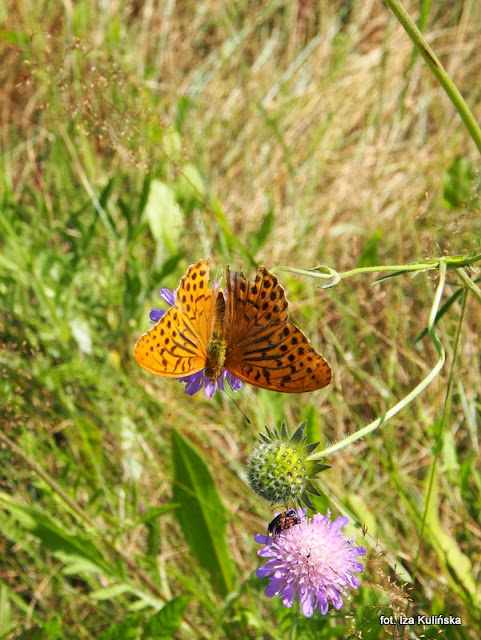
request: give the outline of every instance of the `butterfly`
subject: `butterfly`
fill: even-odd
[[[288,510],[278,514],[268,525],[268,536],[272,535],[274,542],[282,532],[288,529],[297,524],[301,523],[301,518],[296,511],[292,509],[288,509]]]
[[[248,280],[242,272],[232,272],[226,267],[226,285],[223,292],[216,285],[209,287],[209,261],[202,259],[189,267],[176,290],[174,304],[151,329],[141,336],[135,346],[134,357],[138,364],[149,372],[163,377],[180,378],[201,372],[210,383],[216,383],[225,370],[240,380],[266,389],[290,393],[313,391],[328,385],[332,377],[330,366],[323,356],[315,351],[302,331],[288,319],[288,304],[283,287],[278,282],[277,278],[264,267],[259,267],[253,281]]]

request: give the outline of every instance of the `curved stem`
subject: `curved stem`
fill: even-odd
[[[464,269],[456,269],[456,272],[459,277],[467,288],[475,295],[479,302],[481,302],[481,290],[471,278],[467,274]]]
[[[428,332],[435,346],[438,356],[438,360],[431,371],[414,389],[382,416],[363,428],[357,431],[341,441],[323,450],[308,457],[308,460],[317,461],[342,449],[372,432],[386,422],[409,404],[433,381],[440,371],[444,364],[445,360],[445,353],[441,343],[435,331],[435,321],[443,291],[446,277],[446,263],[441,259],[439,266],[440,278],[429,316],[428,327]]]
[[[283,271],[329,281],[324,287],[333,286],[342,280],[365,273],[390,272],[394,272],[392,276],[410,272],[420,272],[432,269],[438,269],[442,261],[447,269],[455,269],[459,272],[462,267],[469,266],[481,260],[481,254],[467,256],[449,256],[420,261],[421,262],[402,265],[380,265],[361,267],[342,272],[338,272],[330,267],[323,265],[308,269],[303,269],[280,265],[270,269],[271,274],[279,271]],[[472,289],[476,286],[471,282],[470,288]],[[479,296],[475,291],[475,295]]]
[[[386,3],[406,32],[450,99],[464,123],[472,139],[481,153],[481,130],[477,122],[463,97],[416,25],[399,0],[386,0]]]

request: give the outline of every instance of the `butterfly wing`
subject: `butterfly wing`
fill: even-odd
[[[206,366],[207,348],[212,332],[215,307],[215,296],[214,289],[209,287],[209,263],[205,260],[200,260],[191,266],[181,280],[175,296],[175,303],[161,318],[158,323],[142,336],[135,345],[134,356],[138,364],[151,373],[166,377],[182,377],[198,372]]]
[[[332,375],[330,367],[324,357],[315,351],[302,331],[294,324],[288,320],[288,303],[283,289],[276,277],[269,273],[265,267],[259,267],[254,281],[248,281],[241,272],[231,273],[228,267],[226,271],[226,333],[227,347],[225,367],[238,378],[253,385],[272,390],[291,393],[311,391],[324,387],[331,381]]]

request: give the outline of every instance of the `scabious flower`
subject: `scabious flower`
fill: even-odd
[[[212,397],[217,389],[224,392],[224,380],[226,380],[233,391],[238,391],[243,387],[243,383],[234,375],[225,369],[223,369],[218,379],[214,383],[206,377],[203,370],[187,376],[176,378],[181,382],[185,383],[185,392],[189,395],[193,395],[204,387],[206,397]],[[176,292],[163,287],[160,291],[160,297],[170,306],[174,306],[176,298]],[[154,308],[150,311],[149,317],[151,321],[158,322],[166,312],[166,310]]]
[[[269,558],[266,564],[256,570],[258,578],[269,577],[270,581],[265,593],[269,597],[275,596],[282,597],[284,606],[291,607],[297,594],[303,615],[310,618],[317,609],[320,614],[326,614],[330,603],[338,610],[342,607],[343,599],[348,589],[358,587],[360,582],[354,574],[363,570],[365,566],[357,560],[357,556],[364,556],[367,550],[361,546],[353,546],[354,540],[346,538],[342,531],[348,521],[348,517],[338,517],[331,522],[329,509],[326,515],[314,514],[312,519],[305,517],[305,508],[297,511],[300,522],[272,536],[256,534],[254,538],[256,542],[266,545],[257,553],[264,558]]]
[[[318,473],[330,467],[320,462],[313,462],[309,460],[309,455],[315,451],[319,443],[308,443],[306,433],[306,420],[297,429],[291,437],[284,421],[279,428],[270,428],[266,426],[266,433],[259,434],[261,441],[249,457],[248,466],[248,477],[249,485],[255,493],[272,504],[296,504],[302,502],[313,509],[310,494],[321,495],[313,482]]]

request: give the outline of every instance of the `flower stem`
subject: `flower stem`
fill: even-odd
[[[418,28],[402,4],[399,0],[386,0],[386,3],[406,32],[450,99],[464,123],[472,139],[481,153],[481,130],[472,113],[461,94]]]
[[[467,274],[464,269],[457,269],[456,272],[459,277],[467,288],[475,295],[479,302],[481,302],[481,290],[471,278]]]
[[[342,280],[365,273],[392,272],[394,276],[409,272],[424,271],[432,269],[438,269],[442,261],[447,269],[456,269],[460,273],[462,267],[469,266],[481,260],[481,254],[477,254],[470,256],[465,255],[461,256],[443,257],[424,260],[417,263],[401,265],[380,265],[361,267],[343,272],[338,272],[330,267],[323,265],[309,269],[302,269],[280,265],[270,269],[271,274],[279,271],[283,271],[329,281],[323,286],[327,288],[339,283]],[[470,280],[472,289],[476,286]]]
[[[431,371],[414,389],[382,416],[363,428],[357,431],[341,441],[327,448],[322,451],[311,455],[307,460],[317,461],[342,449],[372,432],[386,422],[409,404],[433,381],[440,371],[444,364],[445,360],[445,352],[435,330],[435,322],[445,283],[447,267],[445,262],[442,258],[439,262],[439,281],[429,316],[428,327],[428,332],[435,346],[438,356],[438,360]]]

